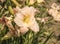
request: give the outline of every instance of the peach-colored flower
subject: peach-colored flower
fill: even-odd
[[[25,7],[21,9],[18,7],[15,9],[18,10],[17,13],[14,14],[16,15],[14,21],[20,28],[21,33],[25,33],[30,29],[35,32],[38,32],[39,31],[39,27],[37,22],[36,21],[34,16],[35,16],[36,9],[35,8],[26,6],[27,7]]]
[[[53,20],[60,21],[60,11],[57,10],[60,10],[60,6],[55,3],[53,3],[51,7],[52,8],[48,10],[50,11],[48,11],[50,15],[53,15],[51,16],[55,19]]]

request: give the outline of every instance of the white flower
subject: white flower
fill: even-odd
[[[25,33],[30,29],[35,32],[38,32],[39,31],[39,27],[37,22],[36,21],[34,16],[35,16],[36,9],[35,8],[26,6],[27,7],[25,7],[21,9],[18,7],[15,9],[18,10],[17,13],[14,14],[16,15],[14,21],[20,28],[21,33]]]
[[[51,6],[52,9],[59,10],[60,8],[60,6],[55,3],[54,2]]]
[[[59,21],[60,21],[60,11],[57,10],[60,10],[60,6],[55,3],[53,3],[50,10],[48,11],[50,15],[51,14],[54,19],[54,20]]]

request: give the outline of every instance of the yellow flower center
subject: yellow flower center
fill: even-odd
[[[28,15],[24,16],[23,22],[24,21],[25,23],[29,23],[30,16]]]

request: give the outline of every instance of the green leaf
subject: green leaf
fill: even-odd
[[[2,24],[0,24],[0,28],[2,28]]]

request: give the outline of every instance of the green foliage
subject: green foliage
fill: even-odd
[[[2,39],[5,34],[6,36],[6,34],[9,30],[9,29],[6,25],[5,27],[1,32],[0,30],[0,44],[46,44],[47,42],[51,37],[53,33],[49,31],[46,31],[52,27],[48,27],[51,25],[53,24],[51,24],[52,20],[49,21],[45,24],[43,23],[40,22],[42,21],[37,21],[39,25],[40,29],[41,30],[37,33],[35,33],[30,30],[28,31],[30,32],[25,33],[27,34],[22,35],[19,37],[14,37],[14,36],[8,39],[2,40],[1,41],[1,37]],[[11,0],[6,0],[6,1],[2,3],[1,1],[0,4],[1,8],[2,7],[0,10],[0,17],[5,16],[11,16],[9,15],[14,14],[11,9],[9,6],[13,7],[12,8],[17,6],[13,3],[12,2]],[[39,6],[36,2],[34,5],[28,5],[28,0],[24,3],[24,6],[22,2],[21,4],[23,5],[20,7],[27,6],[25,5],[29,6],[33,6],[38,9],[39,9],[39,13],[35,16],[37,17],[42,18],[49,16],[51,18],[48,14],[47,11],[47,7],[43,6],[46,4],[44,3],[43,3],[40,5]],[[0,29],[3,27],[0,23]],[[48,35],[43,32],[49,32]],[[13,27],[15,25],[14,21],[13,23]],[[18,2],[20,0],[16,1]],[[8,9],[9,7],[10,9]],[[11,12],[12,12],[12,13],[11,14]],[[44,29],[44,27],[45,27],[45,28]],[[50,33],[51,33],[51,34],[50,35]]]

